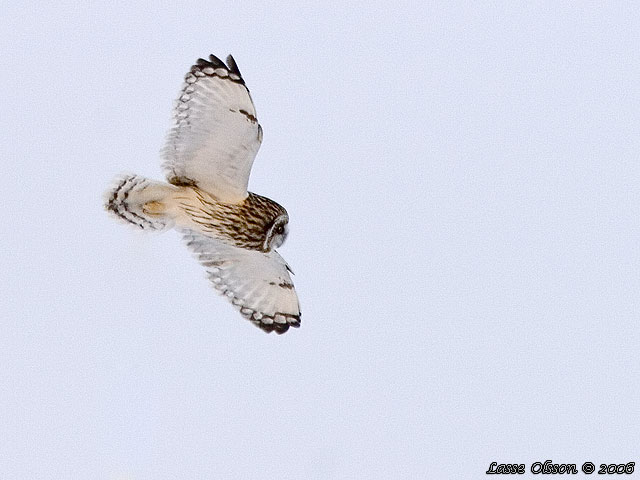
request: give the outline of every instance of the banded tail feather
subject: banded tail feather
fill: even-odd
[[[164,230],[173,226],[173,222],[170,216],[165,211],[163,201],[172,191],[172,187],[163,183],[153,181],[137,175],[125,175],[117,178],[114,186],[104,194],[105,209],[116,217],[143,230],[153,230],[157,231]]]

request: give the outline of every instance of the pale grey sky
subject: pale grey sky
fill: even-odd
[[[0,13],[1,157],[5,169],[1,190],[0,477],[4,479],[351,479],[482,478],[491,461],[530,464],[548,459],[561,463],[640,461],[640,227],[640,8],[635,2],[334,2],[3,2]],[[183,76],[194,60],[207,54],[234,55],[251,90],[265,133],[249,188],[286,206],[291,217],[289,239],[280,251],[293,268],[303,313],[302,327],[283,336],[267,335],[249,324],[213,290],[175,232],[146,236],[114,221],[102,211],[101,196],[117,173],[129,171],[161,179],[159,153]]]

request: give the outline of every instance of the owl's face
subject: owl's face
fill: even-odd
[[[275,218],[275,219],[268,228],[267,231],[263,247],[266,252],[280,247],[284,242],[288,234],[288,215],[284,214]]]

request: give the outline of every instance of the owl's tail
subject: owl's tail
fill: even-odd
[[[172,192],[172,187],[165,183],[153,181],[137,175],[126,175],[116,179],[115,185],[104,194],[105,209],[110,212],[118,218],[136,226],[143,230],[163,230],[171,227],[173,223],[163,202]]]

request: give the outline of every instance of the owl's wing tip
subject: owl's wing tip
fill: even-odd
[[[228,67],[229,71],[239,76],[240,77],[242,77],[242,75],[233,56],[229,54],[226,59],[226,63]]]
[[[275,323],[277,322],[266,323],[260,320],[253,319],[252,322],[261,329],[267,333],[275,332],[276,334],[280,335],[288,331],[290,327],[299,328],[301,323],[300,314],[296,316],[287,316],[286,323]]]

